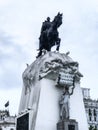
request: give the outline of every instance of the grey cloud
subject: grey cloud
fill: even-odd
[[[1,48],[0,49],[1,49],[0,60],[0,78],[1,88],[7,88],[7,89],[15,87],[20,87],[21,79],[22,76],[21,75],[24,68],[25,70],[26,65],[25,67],[25,63],[27,59],[28,54],[25,53],[27,53],[25,49],[23,49],[25,48],[14,43],[12,39],[9,37],[7,36],[6,38],[6,34],[5,36],[3,32],[0,38],[1,43],[0,44]],[[29,57],[28,58],[29,60]]]
[[[37,54],[36,50],[38,47],[38,38],[40,33],[40,29],[43,21],[44,21],[47,16],[50,16],[52,20],[53,18],[57,13],[59,11],[63,13],[63,23],[61,27],[59,28],[59,32],[61,39],[61,44],[60,51],[61,53],[65,53],[70,50],[70,55],[72,58],[80,63],[80,70],[82,74],[83,72],[84,77],[81,83],[82,88],[83,87],[90,87],[92,90],[92,92],[95,98],[98,94],[94,92],[96,91],[93,91],[93,84],[97,86],[97,81],[98,77],[97,73],[98,59],[98,13],[97,3],[96,0],[91,1],[87,0],[77,1],[79,0],[70,0],[68,1],[64,0],[58,1],[48,0],[50,1],[42,0],[35,0],[37,1],[31,0],[20,0],[14,1],[10,0],[12,1],[7,5],[2,8],[0,8],[1,15],[0,20],[0,29],[3,28],[1,29],[5,32],[0,31],[0,88],[11,89],[16,87],[21,88],[22,86],[22,76],[21,78],[22,73],[26,67],[25,63],[29,63],[29,64],[34,61],[35,57]],[[17,101],[17,96],[16,99]]]

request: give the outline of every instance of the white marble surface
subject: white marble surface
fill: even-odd
[[[61,67],[65,64],[72,63],[76,63],[68,56],[64,54],[61,54],[57,52],[48,52],[48,53],[41,57],[40,57],[29,66],[27,68],[24,72],[23,75],[23,87],[22,92],[19,109],[19,114],[20,116],[22,112],[23,114],[27,109],[31,109],[32,113],[30,116],[31,120],[30,121],[30,129],[28,130],[41,130],[39,129],[46,130],[56,130],[56,124],[59,120],[59,104],[58,102],[62,92],[62,89],[58,88],[55,86],[56,82],[56,78],[57,78],[60,67]],[[88,130],[87,125],[86,115],[82,98],[82,93],[80,88],[79,79],[78,79],[76,84],[75,85],[74,93],[73,94],[70,98],[70,118],[72,119],[76,119],[77,122],[78,120],[79,126],[79,130]],[[80,71],[79,73],[80,77],[81,77]]]
[[[47,79],[42,79],[40,83],[41,87],[40,95],[39,104],[38,111],[37,115],[36,124],[35,130],[41,130],[39,129],[47,130],[45,129],[50,130],[56,130],[56,125],[59,120],[59,106],[58,102],[60,94],[60,90],[59,89],[55,87],[55,82],[51,80]]]

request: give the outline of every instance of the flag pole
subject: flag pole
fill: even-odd
[[[4,106],[5,106],[5,111],[6,109],[9,113],[9,101],[7,101]]]

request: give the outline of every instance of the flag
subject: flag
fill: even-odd
[[[9,106],[9,102],[8,100],[5,104],[5,107],[8,107]]]

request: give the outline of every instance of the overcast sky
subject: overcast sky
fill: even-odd
[[[26,63],[31,64],[36,58],[37,53],[36,49],[38,49],[38,38],[40,34],[40,30],[42,23],[48,15],[52,20],[56,14],[60,11],[63,15],[63,23],[59,29],[59,33],[61,38],[61,43],[60,52],[63,53],[70,51],[70,55],[73,60],[79,62],[79,66],[80,72],[85,76],[81,80],[81,87],[86,87],[91,89],[91,96],[94,100],[98,98],[98,64],[98,1],[96,0],[40,0],[0,0],[0,109],[5,109],[4,105],[9,99],[10,103],[9,108],[11,114],[17,114],[18,110],[21,93],[22,87],[22,74],[26,67]]]

